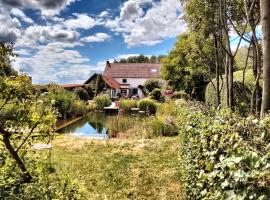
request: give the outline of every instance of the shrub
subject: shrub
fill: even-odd
[[[43,151],[42,153],[32,152],[31,155],[24,156],[24,162],[28,162],[28,168],[32,175],[34,179],[29,183],[22,183],[21,177],[19,176],[21,173],[18,168],[16,164],[10,159],[10,155],[6,152],[2,150],[0,144],[0,157],[1,159],[1,154],[5,156],[5,163],[3,167],[0,163],[0,199],[62,199],[66,200],[71,199],[85,199],[84,194],[84,189],[76,182],[68,178],[55,173],[53,169],[49,160],[51,159],[48,152]]]
[[[89,103],[88,106],[89,113],[91,111],[95,111],[97,108],[96,104],[94,103]]]
[[[243,118],[233,113],[229,110],[224,110],[206,113],[195,108],[190,111],[187,107],[186,109],[180,108],[181,115],[179,115],[178,119],[182,144],[181,145],[181,161],[183,169],[183,180],[185,183],[188,199],[268,199],[270,195],[270,169],[269,145],[270,137],[269,127],[270,118],[268,117],[261,122],[254,117]]]
[[[62,92],[54,93],[52,95],[52,99],[56,100],[55,101],[55,106],[58,111],[60,114],[62,118],[66,118],[70,116],[72,116],[71,110],[70,109],[73,102],[77,99],[76,95],[72,92],[64,91],[60,91]]]
[[[112,102],[109,96],[107,95],[101,95],[96,97],[95,96],[94,101],[97,107],[97,109],[102,110],[103,110],[103,108],[111,105],[112,103]]]
[[[174,136],[178,134],[178,128],[174,122],[174,119],[170,116],[166,116],[168,117],[154,117],[148,120],[148,122],[146,125],[146,126],[148,130],[152,135],[159,136]]]
[[[89,98],[89,99],[93,99],[95,94],[92,87],[90,85],[86,85],[85,88],[86,92],[87,91]]]
[[[189,99],[189,95],[183,91],[175,91],[171,97],[173,99],[183,99],[188,100]]]
[[[234,86],[233,90],[234,94],[234,103],[236,110],[240,112],[242,114],[244,114],[248,112],[250,107],[251,92],[248,87],[244,84],[240,82],[234,82]],[[212,84],[212,83],[209,83],[206,89],[205,97],[205,101],[208,105],[213,106],[217,105],[216,104],[216,91]],[[222,107],[226,107],[226,86],[224,85],[221,91],[221,103]],[[216,84],[216,80],[214,78],[213,82],[215,85]]]
[[[161,91],[161,89],[157,88],[155,88],[149,95],[151,99],[158,100],[156,101],[164,102],[165,101],[165,97],[163,95]]]
[[[119,105],[120,109],[124,111],[125,112],[130,112],[131,110],[131,108],[136,108],[137,106],[137,102],[136,100],[128,99],[124,99],[120,101]]]
[[[152,92],[153,90],[157,88],[161,88],[161,82],[159,80],[155,79],[151,79],[147,80],[144,84],[144,87],[148,93]]]
[[[153,100],[149,99],[143,99],[138,102],[138,106],[140,109],[140,110],[148,112],[152,114],[155,114],[157,109],[157,105]]]
[[[70,112],[74,118],[75,117],[82,116],[88,113],[89,109],[88,111],[88,107],[86,103],[80,100],[74,100],[76,101],[72,102],[70,110]]]
[[[83,88],[81,87],[77,87],[79,88],[75,88],[74,91],[75,93],[78,97],[79,98],[82,100],[87,101],[90,99],[89,96],[88,92]]]

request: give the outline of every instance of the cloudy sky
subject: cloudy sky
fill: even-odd
[[[31,75],[34,83],[46,83],[50,82],[61,83],[83,83],[92,73],[102,71],[106,60],[111,60],[138,54],[151,55],[164,55],[172,48],[178,34],[184,31],[185,27],[184,23],[180,19],[180,8],[179,0],[0,0],[0,40],[7,42],[15,42],[15,49],[18,56],[13,64],[16,69],[21,70]]]

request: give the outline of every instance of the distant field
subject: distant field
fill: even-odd
[[[87,199],[153,199],[157,200],[164,199],[184,199],[184,192],[180,180],[181,172],[179,164],[180,162],[178,155],[179,141],[179,137],[171,138],[143,139],[142,140],[126,139],[114,139],[106,141],[96,141],[84,139],[77,139],[69,137],[57,138],[54,143],[53,157],[53,161],[56,167],[57,173],[70,177],[79,182],[86,192]]]

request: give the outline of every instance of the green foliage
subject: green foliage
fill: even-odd
[[[235,109],[241,113],[242,114],[247,114],[245,113],[249,112],[250,106],[251,92],[247,86],[241,82],[234,82],[234,86],[233,90],[234,94],[234,99]],[[213,83],[209,83],[206,89],[205,98],[206,105],[207,104],[211,106],[215,106],[216,104],[216,91],[214,87],[213,88],[213,84],[216,85],[216,83],[215,79],[211,82]],[[226,107],[226,87],[224,84],[221,91],[221,104],[223,108]]]
[[[16,164],[10,157],[8,153],[4,149],[0,148],[0,155],[6,155],[6,161],[5,165],[0,167],[0,199],[15,199],[13,200],[22,199],[62,199],[66,200],[73,199],[84,199],[84,191],[82,187],[79,187],[79,184],[73,180],[67,177],[57,174],[52,167],[50,161],[50,152],[44,152],[39,151],[35,152],[28,152],[24,157],[25,161],[30,164],[28,169],[31,173],[33,177],[32,182],[22,184],[20,176],[19,177],[20,172],[16,166]]]
[[[36,93],[43,94],[49,93],[51,100],[54,101],[54,106],[59,113],[60,115],[59,117],[64,119],[81,116],[85,114],[89,111],[90,108],[87,103],[78,99],[77,95],[73,92],[65,90],[64,88],[58,85],[54,84],[48,84],[50,85],[37,86],[35,87]],[[89,95],[88,94],[85,89],[79,87],[77,93],[81,93],[78,95],[82,95],[81,98],[85,98]]]
[[[183,169],[183,180],[185,183],[188,199],[268,199],[270,195],[269,185],[270,167],[269,147],[270,135],[269,131],[270,119],[267,117],[261,121],[252,116],[245,118],[239,116],[233,113],[229,110],[223,110],[216,112],[206,112],[195,107],[191,110],[187,108],[182,107],[178,109],[181,114],[177,117],[180,128],[181,142],[181,161]]]
[[[112,102],[109,96],[107,95],[101,95],[96,97],[95,96],[94,101],[96,105],[97,109],[102,110],[103,110],[103,108],[111,105],[112,103]]]
[[[162,93],[161,89],[157,88],[155,88],[151,93],[150,91],[149,97],[154,100],[161,102],[164,102],[165,100],[165,98],[163,94]]]
[[[102,77],[102,75],[98,74],[97,77],[95,85],[95,94],[97,95],[102,92],[104,88],[106,85]]]
[[[11,57],[13,57],[15,56],[13,52],[13,44],[3,44],[1,41],[0,43],[0,76],[17,76],[18,74],[11,66]]]
[[[154,55],[150,57],[146,56],[145,56],[141,54],[142,55],[136,56],[130,56],[127,58],[122,58],[118,61],[119,60],[114,60],[114,63],[159,63],[162,57],[165,57],[163,56],[154,56]]]
[[[140,109],[140,110],[148,112],[152,114],[155,114],[157,110],[157,104],[153,100],[145,98],[146,99],[143,99],[138,102],[138,106]]]
[[[183,91],[175,91],[171,97],[173,99],[183,99],[188,100],[189,99],[189,95],[187,94]]]
[[[144,87],[148,93],[151,93],[154,89],[158,88],[159,90],[161,87],[161,82],[159,80],[155,79],[151,79],[147,80],[144,84]]]
[[[74,100],[76,101],[72,102],[70,109],[70,114],[71,114],[75,117],[82,116],[86,115],[89,111],[89,107],[86,103],[82,101],[77,99],[78,100]]]
[[[168,102],[159,105],[157,111],[156,115],[147,119],[145,124],[146,128],[150,133],[150,135],[159,136],[174,136],[178,134],[179,130],[179,128],[175,120],[178,113],[176,103],[172,101],[166,101]]]
[[[174,90],[183,90],[191,96],[200,100],[202,99],[200,92],[205,84],[205,81],[209,79],[213,72],[214,71],[212,63],[202,55],[202,51],[207,55],[213,55],[213,50],[209,48],[208,43],[211,43],[210,39],[200,39],[205,41],[205,43],[197,46],[197,40],[201,41],[195,34],[189,33],[187,33],[180,35],[174,47],[166,57],[161,61],[163,65],[161,72],[161,75]]]
[[[136,108],[137,106],[137,101],[132,99],[121,99],[119,105],[120,109],[124,111],[125,112],[130,112],[131,110],[131,108]]]
[[[81,87],[77,87],[79,88],[75,88],[74,91],[75,93],[78,97],[79,98],[82,100],[87,101],[90,99],[88,92],[83,88]]]
[[[62,90],[56,93],[52,93],[52,99],[56,100],[55,101],[55,106],[60,114],[62,118],[67,118],[73,116],[73,113],[71,111],[71,107],[73,103],[77,98],[76,94],[75,93],[64,90]]]
[[[89,98],[89,99],[93,99],[94,97],[94,93],[93,89],[90,85],[86,85],[85,88],[86,92],[87,91]]]

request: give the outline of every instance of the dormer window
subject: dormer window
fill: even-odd
[[[127,79],[122,79],[122,83],[127,83]]]
[[[151,73],[157,73],[157,69],[151,69]]]

